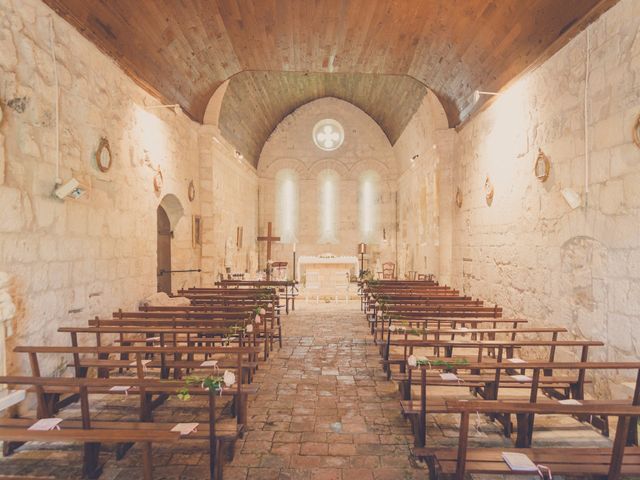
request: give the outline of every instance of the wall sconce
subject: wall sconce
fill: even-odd
[[[176,115],[182,111],[180,104],[165,104],[163,105],[150,105],[152,106],[145,105],[146,110],[147,109],[166,108],[173,110]]]
[[[565,188],[561,190],[561,192],[563,197],[567,203],[571,208],[571,209],[575,209],[581,206],[581,199],[580,195],[573,190],[569,188]]]
[[[479,102],[480,98],[481,95],[494,96],[499,96],[500,94],[501,93],[484,91],[475,90],[473,94],[473,104],[475,104]]]

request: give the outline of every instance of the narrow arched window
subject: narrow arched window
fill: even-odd
[[[359,178],[358,206],[359,216],[360,241],[364,243],[376,243],[376,233],[379,221],[379,188],[380,178],[378,173],[372,170],[367,170],[362,173]]]
[[[296,172],[291,169],[281,169],[276,175],[276,210],[275,214],[277,229],[282,243],[295,243],[297,238],[298,220],[298,177]]]
[[[338,243],[338,234],[337,229],[339,221],[338,216],[339,194],[339,185],[340,179],[338,173],[331,169],[325,169],[320,172],[318,178],[319,206],[319,244],[334,244]]]

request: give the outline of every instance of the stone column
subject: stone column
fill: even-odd
[[[213,198],[214,194],[213,175],[213,157],[214,153],[213,142],[213,138],[218,128],[211,126],[202,126],[199,132],[198,139],[200,178],[201,212],[202,223],[201,276],[201,284],[203,287],[212,286],[216,280],[214,232],[214,211]]]
[[[456,129],[438,130],[434,133],[438,160],[437,169],[439,223],[439,283],[450,285],[452,280],[453,242],[453,210],[455,206],[453,179],[453,168],[455,160],[455,146],[457,134]]]

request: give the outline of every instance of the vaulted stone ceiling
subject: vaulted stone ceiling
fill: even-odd
[[[203,0],[43,0],[119,63],[122,68],[143,87],[167,103],[179,103],[190,117],[201,122],[211,95],[227,79],[241,72],[250,72],[231,82],[229,94],[245,96],[223,106],[235,112],[221,112],[221,130],[233,133],[233,141],[246,158],[255,164],[266,135],[301,101],[311,100],[313,96],[329,94],[355,103],[378,121],[392,143],[398,137],[417,102],[401,89],[413,78],[435,92],[446,110],[450,126],[457,126],[473,112],[473,90],[498,91],[524,71],[552,55],[586,25],[618,0]],[[401,76],[395,88],[389,88],[389,75]],[[375,93],[368,96],[357,91],[365,86]],[[283,75],[276,72],[302,72],[310,75]],[[330,80],[332,73],[343,74]]]

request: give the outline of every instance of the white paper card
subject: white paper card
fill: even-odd
[[[182,435],[187,435],[196,430],[199,424],[197,423],[178,423],[170,430],[173,432],[178,432]]]
[[[145,367],[152,361],[148,359],[141,361],[142,366]],[[137,361],[134,361],[129,364],[129,365],[134,367],[137,366]]]
[[[156,337],[149,337],[144,340],[147,342],[151,342],[160,341],[160,337],[158,336],[154,336]]]
[[[507,361],[511,363],[526,363],[526,361],[520,358],[515,357],[513,358],[508,358]]]
[[[456,374],[452,373],[441,373],[440,376],[443,380],[455,381],[459,379]]]
[[[563,405],[581,405],[583,404],[579,401],[575,399],[563,399],[565,400],[560,400],[557,402]]]
[[[522,453],[508,452],[503,452],[502,455],[503,460],[505,461],[512,471],[521,472],[537,472],[538,470],[537,466],[534,464],[528,456]]]
[[[528,382],[532,381],[532,378],[526,375],[513,375],[510,377],[519,382]]]
[[[110,388],[110,391],[115,392],[126,392],[132,387],[128,386],[114,386]]]
[[[202,367],[217,367],[218,361],[216,360],[206,360],[208,361],[204,361],[199,365]]]
[[[59,418],[44,418],[46,419],[41,419],[28,428],[28,430],[39,431],[48,431],[53,429],[57,427],[60,422],[63,420]]]

